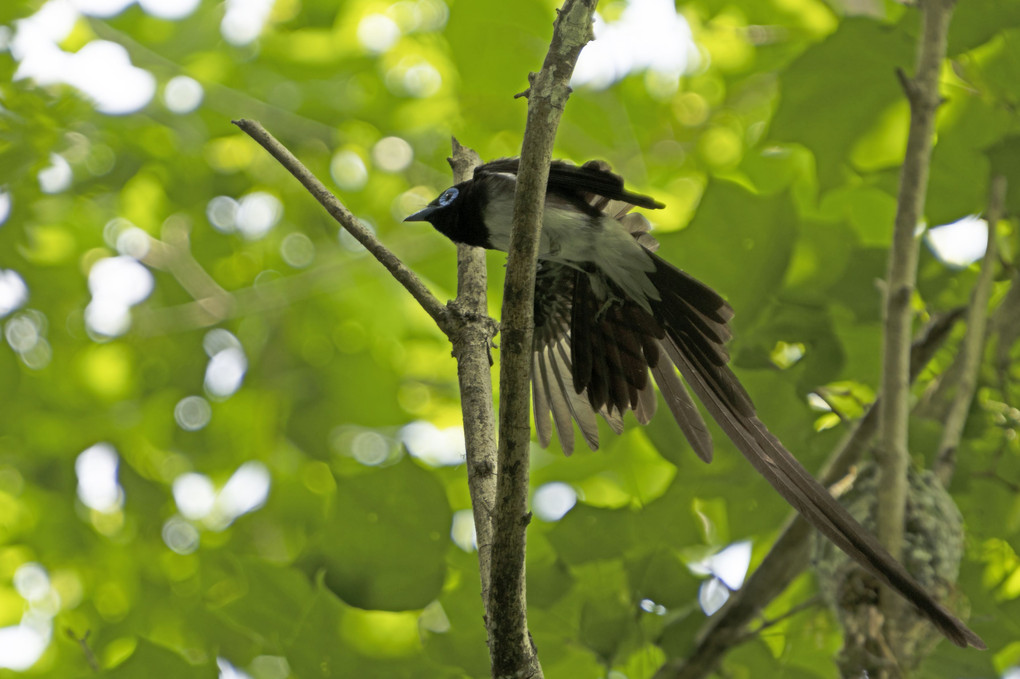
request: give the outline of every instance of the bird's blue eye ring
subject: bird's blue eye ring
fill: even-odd
[[[439,206],[447,206],[457,198],[459,191],[457,188],[449,188],[439,197],[438,202]]]

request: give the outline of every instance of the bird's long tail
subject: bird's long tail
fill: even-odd
[[[985,645],[977,635],[939,603],[909,574],[867,530],[863,528],[793,456],[757,417],[750,399],[727,364],[728,357],[722,345],[729,333],[722,329],[731,314],[728,305],[711,289],[649,252],[657,266],[650,276],[662,298],[651,306],[653,313],[666,333],[660,343],[669,359],[676,365],[690,387],[725,433],[747,459],[789,503],[830,540],[867,570],[919,608],[946,637],[961,647],[972,646],[983,649]]]

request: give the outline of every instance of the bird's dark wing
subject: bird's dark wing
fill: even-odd
[[[541,260],[536,276],[534,349],[532,367],[534,414],[539,441],[545,447],[551,440],[550,414],[563,450],[569,454],[573,449],[574,437],[571,421],[576,422],[589,448],[597,450],[599,441],[595,412],[603,416],[616,433],[621,433],[623,413],[631,409],[640,423],[647,423],[656,410],[656,399],[649,369],[673,416],[698,456],[708,462],[712,455],[712,440],[703,418],[666,354],[666,334],[660,323],[642,307],[618,294],[616,303],[604,305],[591,293],[589,273],[555,261]],[[658,246],[647,232],[649,223],[638,215],[629,213],[620,220],[633,237],[650,249]],[[712,318],[728,318],[728,305],[713,292],[708,304],[713,305],[713,316],[703,322],[710,323]],[[728,338],[728,332],[720,332],[720,336]]]
[[[571,316],[570,310],[579,271],[560,263],[541,261],[537,270],[535,296],[535,324],[531,376],[536,431],[541,445],[547,446],[551,440],[552,429],[554,425],[563,450],[568,455],[573,451],[574,437],[572,422],[576,422],[586,443],[593,450],[597,450],[599,441],[596,412],[602,415],[617,434],[622,432],[622,419],[620,413],[613,414],[604,408],[592,408],[585,392],[574,389],[569,327]],[[649,389],[645,401],[650,398],[654,411],[654,393]]]
[[[608,163],[601,161],[589,161],[580,167],[564,161],[553,161],[550,166],[547,191],[569,199],[579,199],[601,211],[615,215],[614,211],[606,209],[606,202],[611,201],[622,201],[630,205],[653,209],[660,209],[666,206],[650,197],[625,190],[623,178],[610,171]],[[476,179],[487,174],[498,174],[503,173],[516,175],[519,168],[519,158],[507,158],[491,161],[477,167],[474,175]],[[589,195],[603,199],[601,204],[595,199],[589,199]]]

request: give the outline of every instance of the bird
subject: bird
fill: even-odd
[[[748,461],[805,519],[859,564],[918,608],[949,640],[961,647],[987,648],[981,638],[928,593],[884,547],[844,509],[759,420],[752,400],[727,363],[733,309],[719,293],[657,255],[649,220],[632,208],[660,209],[666,206],[653,198],[631,192],[606,161],[590,161],[580,165],[556,159],[550,164],[540,238],[534,295],[534,326],[531,368],[533,414],[539,443],[549,446],[554,426],[565,454],[573,452],[575,422],[589,448],[598,449],[597,414],[618,434],[623,431],[623,415],[630,410],[641,425],[649,422],[657,406],[653,380],[687,441],[700,459],[710,463],[714,452],[711,434],[687,387],[696,395],[708,413]],[[508,251],[519,158],[502,158],[477,166],[471,179],[452,186],[403,221],[426,221],[453,242],[490,249]]]

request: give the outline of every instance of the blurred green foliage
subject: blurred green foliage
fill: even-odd
[[[450,182],[445,160],[451,134],[489,158],[517,153],[526,112],[520,93],[546,53],[555,5],[551,0],[500,2],[278,0],[254,43],[231,45],[220,33],[224,4],[204,1],[186,18],[160,20],[134,5],[110,18],[79,17],[61,46],[72,53],[97,38],[117,43],[157,80],[157,96],[137,113],[104,116],[72,89],[13,78],[20,62],[0,51],[0,188],[11,206],[0,228],[0,271],[17,272],[29,294],[17,308],[4,310],[0,374],[0,627],[41,619],[53,636],[27,676],[90,677],[92,661],[107,677],[214,676],[218,658],[252,677],[479,677],[488,671],[476,559],[449,539],[452,513],[469,507],[464,469],[408,456],[400,432],[411,421],[429,422],[447,450],[460,414],[450,347],[429,319],[270,157],[229,123],[255,117],[285,143],[444,300],[455,294],[455,248],[428,228],[399,221]],[[879,383],[880,293],[908,115],[894,70],[911,71],[918,29],[916,11],[891,2],[693,0],[678,7],[693,31],[699,62],[677,81],[636,70],[605,90],[577,87],[564,114],[557,155],[577,161],[605,157],[638,189],[669,204],[653,216],[664,255],[723,292],[737,309],[733,359],[768,424],[811,469],[818,466],[846,426],[809,406],[806,394],[824,388],[856,418]],[[789,510],[722,439],[710,467],[696,460],[669,417],[616,438],[606,430],[600,452],[534,451],[533,483],[566,481],[580,501],[561,521],[534,520],[529,533],[530,624],[547,677],[650,677],[666,658],[687,653],[704,618],[689,564],[738,539],[753,540],[752,567],[760,561]],[[990,653],[940,646],[923,673],[928,677],[994,676],[1020,661],[1020,465],[1018,392],[985,365],[952,490],[967,522],[967,554],[959,584]],[[982,213],[991,171],[1008,175],[1010,211],[1020,210],[1020,128],[1016,85],[1020,71],[1020,12],[1015,2],[965,0],[953,19],[927,213],[929,225]],[[727,676],[834,677],[839,631],[826,611],[814,607],[776,624],[726,657]],[[109,336],[88,327],[92,267],[120,253],[141,257],[154,282],[151,295],[131,309],[131,329]],[[187,513],[174,483],[188,477],[218,492],[246,461],[259,461],[271,480],[264,506],[222,515]],[[944,265],[925,250],[917,303],[921,318],[966,303],[975,272]],[[104,509],[90,508],[79,495],[78,455],[102,442],[117,452],[116,498]],[[283,211],[263,236],[214,228],[216,199],[268,194]],[[205,375],[224,336],[243,350],[246,370],[241,388],[218,394]],[[201,105],[179,114],[168,107],[167,84],[181,75],[201,84]],[[72,171],[69,186],[47,194],[37,178],[54,154]],[[766,610],[774,618],[810,596],[814,585],[806,575]],[[44,2],[19,0],[0,7],[4,37]],[[358,31],[374,14],[398,29],[384,47],[372,47]],[[913,448],[919,465],[932,456],[938,428],[919,419]],[[916,388],[921,396],[953,362],[956,335]],[[1007,264],[1015,263],[1016,222],[999,225]],[[144,256],[120,238],[134,227],[154,239]],[[502,255],[492,254],[491,311],[498,311]],[[777,346],[801,346],[803,358],[776,367]],[[600,7],[612,19],[625,7],[617,1]],[[41,572],[49,582],[41,590],[25,583]],[[1010,285],[1002,273],[995,302]]]

